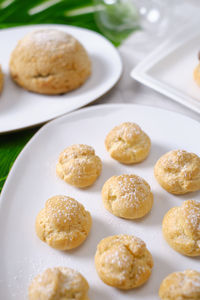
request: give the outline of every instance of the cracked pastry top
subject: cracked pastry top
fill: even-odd
[[[148,183],[142,178],[136,175],[132,174],[128,175],[128,174],[117,176],[113,176],[106,181],[102,189],[102,197],[105,208],[109,211],[116,216],[128,219],[135,219],[140,218],[144,216],[151,210],[153,203],[153,195],[150,187]]]
[[[97,247],[95,258],[95,264],[97,272],[99,276],[103,282],[109,285],[117,288],[126,290],[138,287],[146,282],[150,276],[152,271],[153,265],[153,261],[151,253],[147,250],[145,243],[141,239],[131,235],[113,235],[115,236],[110,236],[101,240]]]
[[[144,160],[148,155],[150,150],[151,144],[150,138],[148,136],[137,124],[130,122],[125,122],[115,127],[110,131],[106,137],[105,142],[105,146],[111,157],[121,163],[126,164],[131,164],[138,163]]]
[[[74,299],[79,300],[89,300],[88,294],[89,286],[87,280],[78,272],[70,268],[64,267],[56,267],[47,269],[42,273],[36,276],[32,281],[29,287],[28,294],[28,299],[31,300],[70,300]]]
[[[83,205],[74,199],[63,195],[59,195],[51,198],[46,201],[45,206],[39,213],[36,218],[36,225],[35,223],[36,232],[39,238],[53,248],[60,250],[69,250],[77,247],[84,242],[88,235],[90,231],[92,223],[92,219],[90,213],[86,211]]]
[[[162,228],[163,235],[165,239],[172,248],[178,252],[184,255],[191,256],[200,256],[200,202],[193,200],[188,200],[183,202],[183,204],[179,207],[174,207],[169,210],[165,215],[163,219]]]
[[[156,163],[154,170],[154,174],[157,180],[162,187],[169,192],[173,194],[183,194],[195,191],[200,190],[200,157],[193,153],[190,153],[184,150],[174,150],[169,152],[168,152],[161,157]]]
[[[102,163],[100,158],[95,154],[95,150],[91,146],[83,144],[75,144],[66,148],[59,156],[58,162],[56,166],[56,171],[58,176],[66,182],[71,185],[81,188],[87,187],[93,184],[99,176],[101,172],[102,168]]]
[[[55,29],[43,29],[39,30],[36,30],[25,35],[18,43],[16,47],[11,54],[10,61],[10,72],[13,79],[17,84],[30,91],[43,94],[60,94],[68,92],[77,88],[83,84],[91,74],[91,61],[85,49],[77,39],[63,31]]]
[[[184,270],[186,271],[179,272],[175,272],[168,275],[162,282],[160,286],[159,293],[159,295],[160,299],[165,300],[199,300],[200,298],[200,273],[194,270]]]

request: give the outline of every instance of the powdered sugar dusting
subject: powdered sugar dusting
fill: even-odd
[[[198,171],[198,164],[200,165],[200,159],[198,163],[198,158],[198,157],[192,153],[190,153],[184,150],[174,150],[167,153],[160,158],[158,162],[160,166],[166,173],[167,180],[171,181],[172,184],[173,182],[173,177],[177,176],[181,178],[180,179],[179,181],[181,186],[183,184],[182,181],[187,181],[193,180],[199,176],[200,176],[200,167]],[[168,178],[168,172],[172,177],[172,179]]]
[[[138,265],[137,267],[137,271],[135,275],[135,279],[138,280],[146,271],[146,267],[145,269],[144,265]]]
[[[174,282],[174,284],[171,284],[170,287],[169,286],[171,292],[175,292],[178,291],[178,293],[184,295],[188,297],[193,293],[200,293],[200,273],[197,272],[192,270],[185,270],[187,271],[179,272],[175,273],[177,278]]]
[[[34,286],[40,294],[40,296],[46,296],[49,300],[51,296],[52,297],[58,296],[57,294],[61,295],[64,294],[66,295],[66,292],[75,292],[79,293],[83,292],[79,290],[81,286],[81,281],[83,280],[80,274],[76,271],[72,269],[64,267],[58,267],[54,268],[50,268],[45,271],[34,278],[34,279],[31,286],[34,292]]]
[[[82,144],[77,144],[70,146],[64,150],[63,155],[60,156],[66,161],[80,157],[80,158],[83,157],[87,158],[88,156],[95,155],[94,149],[91,146]]]
[[[75,182],[80,178],[92,176],[96,176],[95,177],[99,175],[102,167],[102,165],[101,161],[99,157],[95,155],[95,153],[94,149],[90,146],[82,144],[74,144],[76,145],[72,145],[67,148],[60,154],[59,161],[60,166],[63,170],[64,176],[70,176],[72,173],[74,178],[75,179],[71,178]]]
[[[57,197],[49,199],[47,202],[46,207],[47,216],[47,220],[51,220],[49,219],[53,218],[54,222],[60,224],[61,221],[68,224],[75,216],[79,217],[83,215],[81,209],[82,207],[80,203],[74,199],[71,198],[66,196],[57,196]]]
[[[63,288],[67,290],[73,289],[77,289],[81,286],[82,278],[80,274],[76,271],[72,269],[61,267],[63,268],[60,268],[61,271],[64,275],[65,276],[63,282]]]
[[[145,243],[140,239],[134,236],[124,235],[117,235],[119,236],[114,236],[109,239],[108,245],[104,244],[105,248],[102,252],[102,257],[103,267],[105,264],[106,270],[110,273],[115,274],[114,276],[121,282],[127,279],[133,278],[137,281],[146,270],[145,265],[141,264],[140,256],[141,258],[144,254],[143,250],[145,249]]]
[[[183,163],[183,167],[187,168],[186,167],[184,164],[184,159],[187,152],[183,150],[174,150],[167,153],[162,157],[160,161],[163,166],[163,167],[170,168],[168,167],[173,167],[173,169],[178,169]]]
[[[128,208],[133,207],[139,207],[143,201],[144,202],[149,195],[150,191],[150,187],[149,186],[141,177],[134,175],[122,175],[117,177],[117,181],[120,192],[120,198],[124,199],[126,201],[123,201],[124,206]]]
[[[126,268],[128,263],[130,262],[130,258],[125,251],[123,243],[122,245],[118,245],[118,247],[107,252],[105,258],[105,263],[107,264],[111,264],[118,267],[118,268],[122,269]]]
[[[36,30],[26,35],[22,41],[23,45],[35,45],[42,48],[44,47],[49,49],[50,50],[54,50],[58,48],[62,48],[63,44],[73,45],[75,41],[71,36],[62,31],[54,29],[43,29],[41,30]]]
[[[115,127],[115,129],[117,137],[118,138],[123,137],[125,139],[129,140],[133,139],[141,134],[142,132],[141,128],[136,124],[135,123],[127,122]]]
[[[185,221],[188,226],[189,227],[196,232],[196,234],[200,239],[200,203],[194,200],[187,200],[189,201],[185,201],[181,209],[182,209],[183,214],[184,218]]]
[[[160,162],[161,164],[165,169],[168,168],[175,170],[180,171],[184,173],[187,172],[189,167],[192,163],[193,159],[192,154],[184,150],[174,150],[167,153],[163,156],[161,157]]]

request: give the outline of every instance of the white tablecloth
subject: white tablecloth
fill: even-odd
[[[137,32],[133,34],[118,48],[123,62],[123,74],[119,82],[114,88],[95,103],[95,104],[112,103],[129,103],[154,106],[181,113],[199,121],[200,121],[200,115],[168,98],[158,93],[134,80],[130,76],[130,71],[147,55],[153,50],[169,36],[170,32],[174,32],[176,28],[181,26],[195,17],[200,15],[200,4],[198,0],[192,0],[188,1],[177,1],[177,5],[174,8],[174,16],[171,21],[168,32],[162,38],[155,37],[145,32]]]

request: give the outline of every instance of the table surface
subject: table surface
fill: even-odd
[[[135,81],[130,76],[130,71],[145,57],[168,37],[171,33],[183,24],[190,21],[192,15],[193,19],[197,15],[200,8],[200,3],[194,0],[191,0],[190,3],[183,1],[176,0],[176,5],[173,9],[173,14],[168,31],[163,37],[157,37],[146,32],[140,31],[134,33],[118,48],[121,56],[124,67],[123,75],[118,83],[114,88],[101,98],[90,105],[97,105],[107,103],[129,103],[154,106],[173,111],[178,112],[194,119],[200,122],[200,115],[166,97]],[[33,134],[38,130],[36,129],[32,129],[30,130],[22,131],[19,133],[15,133],[0,137],[0,191],[6,178],[9,170],[20,151]]]

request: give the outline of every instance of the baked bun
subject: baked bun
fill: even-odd
[[[39,238],[50,246],[56,249],[61,250],[67,250],[78,247],[81,243],[82,244],[87,237],[91,228],[92,222],[91,216],[89,212],[85,210],[84,206],[80,203],[74,199],[69,197],[59,195],[61,196],[55,196],[47,200],[45,206],[38,214],[36,220],[36,232]]]
[[[200,53],[199,51],[198,56],[199,62],[197,66],[194,71],[194,75],[193,73],[194,77],[195,82],[196,80],[197,85],[199,85],[200,87]]]
[[[31,283],[29,287],[28,295],[30,300],[70,300],[74,299],[79,300],[89,300],[88,295],[89,285],[85,278],[78,272],[72,269],[65,267],[56,267],[54,268],[50,268],[46,270],[42,273],[36,276]]]
[[[119,176],[113,176],[106,181],[102,189],[102,197],[105,208],[109,211],[116,216],[128,219],[135,219],[140,218],[147,214],[151,210],[153,203],[153,195],[150,188],[149,184],[142,178],[136,175],[121,175]]]
[[[106,137],[105,141],[105,145],[107,150],[112,158],[122,163],[127,164],[132,164],[140,162],[144,160],[148,155],[150,150],[151,144],[150,139],[146,133],[142,131],[140,127],[136,123],[126,122],[115,127],[110,131]]]
[[[91,63],[85,48],[72,36],[63,31],[55,29],[42,29],[40,30],[36,30],[25,35],[18,43],[11,55],[10,62],[10,70],[12,78],[17,84],[30,91],[43,94],[59,94],[68,92],[77,88],[84,83],[91,73]]]
[[[200,299],[200,273],[196,271],[192,270],[185,270],[187,271],[179,272],[175,272],[171,274],[168,275],[162,282],[159,291],[159,295],[161,299],[162,300],[198,300]]]
[[[3,73],[0,65],[0,94],[2,92],[3,86],[3,85],[4,78]]]
[[[200,256],[200,202],[193,200],[188,200],[183,202],[183,204],[179,207],[174,207],[169,210],[164,217],[162,227],[164,237],[170,246],[175,250],[185,255],[190,256]]]
[[[195,81],[199,87],[200,85],[200,62],[194,70],[193,76]]]
[[[183,194],[195,191],[200,190],[200,158],[196,154],[187,152],[183,150],[173,150],[163,155],[157,162],[154,169],[154,173],[157,180],[162,187],[167,191],[173,194]]]
[[[93,184],[99,176],[101,172],[102,168],[102,163],[100,157],[96,156],[93,148],[87,145],[79,144],[75,144],[67,148],[60,154],[58,163],[56,169],[58,176],[65,181],[70,184],[77,187],[81,188],[89,186]]]
[[[140,239],[136,237],[129,235],[116,235],[105,238],[98,244],[96,253],[95,258],[95,263],[97,272],[99,276],[103,282],[109,285],[117,288],[126,290],[130,289],[135,288],[145,283],[148,279],[150,277],[153,265],[153,261],[152,257],[150,253],[147,249],[145,243]]]

